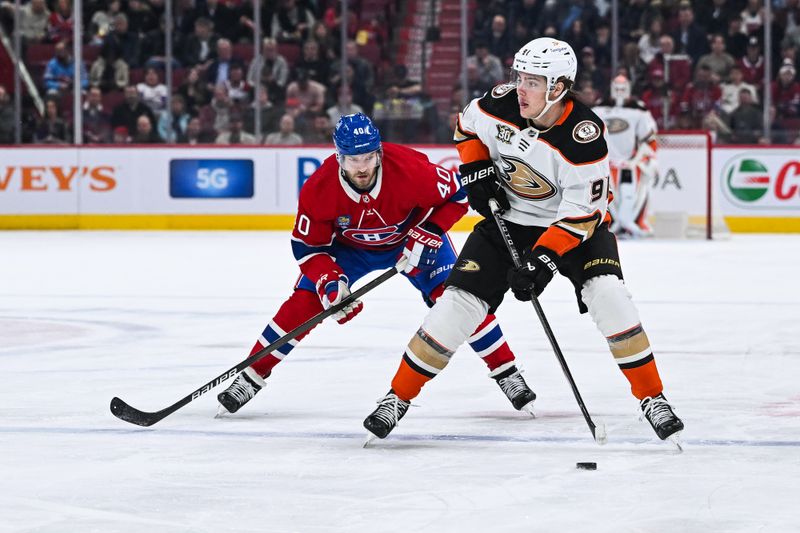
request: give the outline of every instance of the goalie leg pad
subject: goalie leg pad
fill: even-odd
[[[606,338],[615,361],[630,383],[633,395],[640,399],[650,396],[656,396],[662,392],[663,388],[649,341],[640,321],[638,312],[624,283],[615,276],[605,275],[592,278],[583,285],[582,298],[599,330]]]
[[[267,326],[251,350],[250,355],[259,351],[298,326],[302,324],[323,310],[322,304],[315,293],[307,290],[297,289],[288,300],[283,303],[276,314]],[[283,360],[311,330],[297,337],[255,363],[250,367],[261,376],[267,377],[275,366]]]
[[[397,372],[392,381],[392,388],[399,398],[405,401],[409,401],[417,396],[425,384],[436,376],[448,363],[453,353],[470,335],[484,319],[488,310],[488,304],[473,295],[455,287],[449,287],[427,315],[421,327],[409,343]]]

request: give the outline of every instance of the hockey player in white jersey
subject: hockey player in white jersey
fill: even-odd
[[[652,235],[652,230],[647,220],[649,195],[653,184],[657,180],[656,141],[657,125],[651,114],[640,101],[631,97],[631,84],[624,75],[618,75],[611,83],[611,100],[592,109],[606,123],[612,189],[614,201],[608,205],[612,216],[611,231],[622,237],[639,237]]]
[[[432,308],[406,348],[389,390],[363,424],[372,435],[383,439],[393,430],[423,386],[443,370],[456,350],[486,316],[498,308],[509,288],[519,300],[531,300],[531,291],[538,296],[557,272],[572,281],[581,314],[588,312],[607,341],[615,362],[629,382],[642,414],[662,440],[679,433],[684,427],[663,395],[663,388],[650,345],[624,282],[615,237],[608,229],[609,160],[602,119],[568,93],[576,77],[577,61],[570,44],[550,38],[538,38],[523,46],[513,59],[514,80],[509,84],[501,85],[468,104],[460,116],[454,137],[463,163],[460,168],[470,205],[486,218],[474,226],[446,283],[447,289]],[[504,208],[503,218],[522,257],[522,268],[516,269],[488,205],[493,198]]]

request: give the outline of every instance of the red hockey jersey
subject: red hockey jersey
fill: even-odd
[[[410,229],[426,220],[446,231],[465,214],[468,208],[465,191],[461,189],[458,177],[453,173],[430,162],[424,154],[403,146],[390,143],[382,143],[383,155],[374,187],[368,193],[359,193],[351,187],[342,174],[335,155],[329,156],[302,187],[292,240],[293,252],[302,272],[313,281],[336,266],[329,251],[335,240],[340,245],[383,252],[402,245]]]

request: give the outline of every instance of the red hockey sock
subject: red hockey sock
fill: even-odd
[[[479,326],[468,340],[468,342],[473,349],[484,361],[490,370],[494,370],[501,366],[514,361],[515,357],[507,343],[496,319],[495,315],[489,314]]]
[[[299,289],[294,291],[291,297],[283,303],[276,314],[267,326],[250,352],[251,355],[255,353],[305,322],[323,310],[322,304],[316,294],[306,290]],[[257,373],[263,377],[269,376],[272,370],[311,330],[309,330],[258,361],[251,366]]]

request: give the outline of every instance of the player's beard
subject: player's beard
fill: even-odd
[[[377,175],[378,166],[368,171],[350,172],[344,171],[347,179],[354,188],[364,191],[369,190],[374,185]]]

